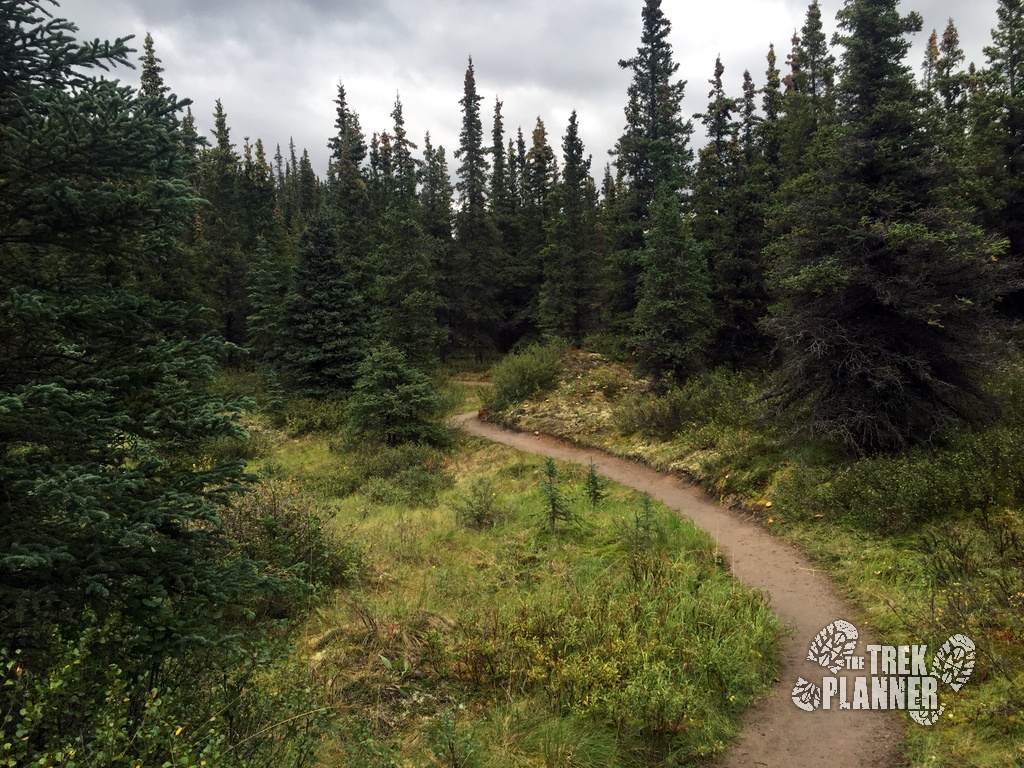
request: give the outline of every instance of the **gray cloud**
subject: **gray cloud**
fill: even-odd
[[[598,175],[621,129],[628,76],[616,63],[634,54],[640,38],[640,0],[512,0],[216,0],[64,0],[57,13],[76,22],[85,38],[137,35],[136,47],[148,30],[153,34],[167,84],[181,96],[191,98],[199,124],[209,129],[215,99],[222,99],[234,140],[262,138],[270,152],[293,137],[299,149],[308,148],[320,173],[326,168],[326,143],[332,132],[337,82],[344,81],[351,106],[359,112],[366,132],[388,130],[396,93],[401,95],[408,130],[418,141],[428,129],[434,142],[452,150],[457,146],[463,78],[468,55],[473,56],[487,134],[495,95],[503,101],[507,135],[521,125],[528,139],[537,115],[545,121],[551,143],[557,147],[572,108],[579,112],[581,134]],[[716,55],[723,57],[727,90],[739,96],[743,70],[749,69],[758,85],[763,84],[768,44],[774,43],[782,66],[794,31],[804,23],[806,0],[664,0],[663,9],[673,24],[671,40],[687,86],[686,112],[703,110]],[[904,0],[901,11],[918,10],[926,22],[908,62],[917,71],[930,29],[944,29],[948,16],[955,18],[968,59],[984,64],[983,48],[996,21],[996,0],[960,4],[949,0]],[[841,0],[823,0],[825,27],[831,33]],[[115,75],[133,82],[138,74],[124,70]]]

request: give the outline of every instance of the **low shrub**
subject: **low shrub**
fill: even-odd
[[[327,529],[329,517],[288,481],[269,479],[255,487],[252,492],[239,498],[234,505],[223,513],[224,530],[233,542],[237,554],[263,564],[264,573],[283,586],[282,599],[276,609],[287,611],[294,592],[306,592],[321,586],[336,586],[357,580],[363,568],[362,547],[353,539],[334,536]]]
[[[776,487],[774,498],[779,507],[794,515],[807,517],[817,515],[832,519],[838,519],[882,533],[898,533],[930,521],[966,515],[976,518],[1024,501],[1024,435],[1014,429],[994,429],[979,433],[962,433],[950,446],[937,450],[915,448],[901,455],[866,458],[838,469],[798,469],[785,476]]]
[[[309,434],[339,432],[347,427],[349,420],[349,411],[345,401],[338,399],[327,399],[319,400],[311,399],[281,398],[269,412],[275,426],[293,437]]]
[[[655,750],[662,759],[674,754],[680,765],[715,752],[735,733],[737,714],[771,683],[774,671],[772,663],[780,628],[758,594],[739,588],[717,567],[711,552],[680,535],[682,524],[664,514],[656,523],[649,509],[630,524],[633,540],[622,542],[621,555],[612,563],[583,565],[561,574],[558,582],[521,591],[516,599],[462,618],[451,653],[454,672],[469,685],[499,685],[507,695],[540,696],[551,712],[610,725],[625,743]],[[636,558],[642,557],[661,577],[651,578],[635,569]]]
[[[434,503],[439,493],[453,485],[454,480],[445,468],[445,451],[434,446],[416,443],[405,443],[397,445],[381,445],[355,442],[348,439],[332,442],[329,449],[343,459],[343,466],[332,473],[333,495],[343,497],[356,492],[363,492],[382,503],[426,506]]]
[[[502,509],[493,484],[489,477],[477,476],[472,479],[467,490],[455,497],[451,503],[457,524],[467,528],[478,529],[494,526],[499,520],[502,515]]]
[[[226,768],[299,768],[310,764],[332,725],[333,713],[318,701],[311,686],[308,665],[294,656],[282,638],[263,639],[239,653],[218,647],[202,648],[131,673],[116,652],[125,641],[113,628],[93,626],[74,639],[64,639],[55,631],[51,633],[51,648],[33,664],[25,664],[20,653],[0,649],[0,746],[0,765],[105,768],[112,765],[219,766]]]
[[[552,390],[557,386],[563,370],[562,358],[565,351],[564,344],[543,345],[533,344],[521,351],[507,356],[492,369],[493,387],[488,406],[496,410],[502,410],[524,401],[533,395]]]
[[[591,333],[585,337],[583,345],[584,349],[600,354],[610,360],[624,364],[629,363],[632,359],[636,347],[632,337],[628,335],[605,332]]]

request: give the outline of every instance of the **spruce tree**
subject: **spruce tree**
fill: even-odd
[[[413,150],[417,150],[417,145],[410,140],[406,131],[402,104],[400,98],[396,96],[394,108],[391,114],[393,121],[393,137],[391,145],[392,157],[393,194],[399,207],[409,210],[416,202],[417,181],[420,161],[413,156]]]
[[[384,342],[373,349],[359,368],[359,375],[349,401],[350,431],[356,438],[391,445],[410,443],[438,444],[444,441],[444,432],[438,421],[441,410],[441,399],[430,380],[421,369],[409,364],[402,352]]]
[[[674,60],[672,47],[668,40],[672,25],[661,10],[661,0],[645,0],[642,16],[643,24],[641,42],[635,57],[619,61],[619,67],[632,71],[632,81],[627,92],[626,127],[614,150],[618,165],[624,170],[634,202],[634,216],[643,220],[656,192],[662,186],[674,191],[688,187],[692,150],[688,147],[693,125],[682,117],[681,106],[685,91],[685,82],[674,80],[679,66]]]
[[[295,391],[308,396],[339,396],[349,391],[355,382],[359,365],[366,356],[370,335],[363,296],[357,290],[355,270],[347,260],[339,257],[338,243],[332,225],[325,218],[315,216],[309,222],[300,240],[298,259],[294,267],[292,288],[284,304],[282,337],[286,347],[282,357],[283,366]]]
[[[242,169],[240,157],[231,138],[225,110],[219,98],[215,104],[213,137],[215,142],[201,154],[196,184],[200,195],[210,203],[197,220],[195,251],[203,275],[202,282],[205,303],[216,313],[216,329],[226,340],[241,346],[246,342],[245,318],[249,312],[244,284],[247,267],[247,256],[244,246],[246,235],[240,190]]]
[[[726,96],[722,80],[724,68],[719,58],[712,81],[707,110],[701,117],[709,136],[708,143],[700,151],[692,203],[694,214],[693,232],[707,257],[711,296],[714,304],[716,333],[708,352],[716,363],[741,367],[762,363],[768,344],[758,326],[767,309],[767,293],[764,281],[762,251],[767,242],[764,218],[773,191],[763,155],[761,121],[757,113],[757,90],[748,71],[744,73],[743,98],[739,100]]]
[[[668,41],[671,25],[661,8],[661,0],[645,0],[642,16],[641,44],[633,58],[620,60],[619,67],[632,71],[632,79],[627,91],[626,126],[613,151],[622,180],[616,202],[619,210],[613,216],[616,226],[609,231],[610,249],[606,279],[607,305],[613,321],[621,332],[628,328],[642,269],[639,254],[644,246],[644,232],[650,222],[649,209],[657,190],[663,187],[673,191],[686,190],[691,186],[693,152],[688,144],[693,131],[692,122],[684,119],[682,112],[685,82],[675,79],[679,66],[674,60],[672,46]]]
[[[477,94],[474,68],[470,57],[464,80],[464,94],[460,102],[463,114],[459,148],[454,155],[459,159],[456,188],[460,197],[455,219],[455,239],[450,258],[441,273],[441,289],[452,338],[459,347],[473,349],[479,359],[485,349],[493,344],[501,325],[501,309],[497,300],[498,289],[495,280],[501,260],[500,235],[487,209],[488,164],[483,143],[483,134],[479,102],[483,99]]]
[[[424,138],[423,164],[420,170],[420,190],[418,198],[418,218],[423,231],[428,240],[431,256],[431,272],[434,278],[436,297],[435,317],[439,328],[439,340],[442,351],[447,351],[450,343],[450,321],[452,313],[447,301],[451,300],[443,291],[443,280],[450,263],[453,244],[454,221],[453,208],[454,191],[452,186],[444,147],[433,147],[429,133]]]
[[[165,70],[160,66],[161,60],[156,57],[154,41],[151,34],[147,32],[144,41],[144,52],[140,60],[142,64],[140,79],[140,94],[145,97],[158,98],[164,97],[170,90],[165,86],[161,73]]]
[[[436,368],[443,335],[436,321],[439,298],[437,294],[432,245],[409,206],[392,205],[376,221],[378,245],[368,260],[372,276],[369,299],[373,346],[378,347],[386,343],[401,352],[408,364],[430,375]]]
[[[584,148],[579,135],[576,111],[571,113],[562,144],[563,154],[562,176],[552,193],[550,201],[551,215],[546,228],[546,246],[541,254],[544,278],[539,299],[539,323],[546,333],[567,340],[578,348],[586,335],[596,329],[598,297],[597,288],[601,268],[595,185],[590,175],[591,158],[584,155]]]
[[[786,80],[787,88],[783,105],[785,114],[780,122],[782,174],[785,180],[796,178],[807,170],[811,146],[817,132],[831,122],[834,111],[834,88],[836,72],[835,59],[830,50],[824,33],[819,2],[814,0],[808,8],[806,19],[799,36],[795,36],[793,48],[789,61],[791,70]]]
[[[157,262],[181,260],[184,228],[201,205],[187,181],[192,165],[179,124],[186,103],[163,92],[140,93],[95,73],[128,62],[126,41],[79,43],[72,23],[49,15],[50,5],[39,0],[0,0],[5,32],[0,38],[0,178],[4,178],[0,216],[0,509],[0,647],[20,649],[44,681],[54,632],[73,640],[89,625],[108,629],[98,664],[117,664],[127,679],[157,669],[162,659],[196,643],[222,640],[213,617],[234,607],[256,583],[250,565],[227,557],[217,512],[244,479],[240,463],[196,460],[209,440],[243,434],[236,418],[238,405],[211,396],[205,389],[226,349],[215,337],[195,335],[195,316],[183,302],[159,299],[140,289],[139,276]],[[80,710],[59,713],[72,724],[100,703],[78,690]]]
[[[839,42],[844,46],[836,125],[814,153],[810,181],[788,208],[789,231],[774,245],[774,287],[780,297],[769,325],[783,356],[778,382],[782,406],[794,408],[805,431],[834,438],[859,452],[876,452],[929,441],[944,424],[984,414],[988,400],[972,377],[989,352],[991,305],[1005,285],[997,248],[971,221],[973,216],[952,184],[951,168],[933,150],[924,127],[923,96],[904,60],[910,45],[903,35],[921,29],[919,15],[900,16],[895,0],[849,0],[839,14]]]
[[[633,325],[637,364],[641,370],[667,379],[681,381],[702,369],[706,363],[706,356],[714,331],[714,312],[709,293],[707,260],[692,234],[690,224],[682,211],[678,193],[665,188],[656,197],[651,214],[651,224],[643,254],[644,270]]]
[[[454,193],[450,178],[445,150],[443,146],[433,147],[429,132],[424,139],[423,163],[419,175],[420,188],[418,209],[421,223],[426,234],[447,250],[451,243],[453,232],[453,205]],[[444,259],[439,255],[435,261],[435,266],[440,266]]]
[[[992,31],[992,44],[984,49],[989,62],[984,78],[985,87],[976,98],[976,123],[979,127],[974,145],[987,180],[990,199],[982,201],[989,211],[988,220],[993,228],[1010,241],[1008,254],[1019,270],[1024,271],[1024,0],[999,0],[997,11],[997,25]],[[1024,292],[1014,291],[1007,299],[1003,309],[1017,319],[1024,317]]]

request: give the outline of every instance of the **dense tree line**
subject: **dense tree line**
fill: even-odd
[[[845,441],[857,451],[889,450],[927,439],[943,423],[991,411],[992,404],[975,383],[977,371],[993,358],[993,340],[1024,313],[1016,267],[1021,259],[1020,4],[1002,0],[985,69],[966,63],[954,23],[933,34],[918,75],[907,62],[908,36],[923,26],[918,15],[901,16],[894,1],[849,1],[839,15],[840,32],[829,42],[818,3],[812,2],[784,60],[769,46],[763,84],[744,71],[742,93],[727,93],[722,59],[712,63],[706,110],[690,119],[681,111],[684,93],[660,1],[646,0],[637,54],[618,63],[633,76],[625,97],[625,125],[598,186],[572,111],[557,152],[544,122],[506,137],[502,100],[495,99],[489,133],[471,59],[464,80],[461,130],[452,174],[445,149],[424,138],[422,154],[406,132],[400,99],[390,128],[366,138],[340,84],[330,166],[323,181],[293,145],[271,165],[259,140],[237,152],[218,102],[212,143],[197,142],[192,183],[208,205],[196,215],[189,257],[201,276],[194,298],[216,311],[218,333],[276,369],[288,386],[307,394],[346,396],[355,385],[354,370],[373,349],[388,344],[412,366],[428,374],[441,357],[461,351],[507,350],[524,341],[554,338],[631,355],[642,370],[669,383],[716,365],[773,370],[780,407],[794,411],[808,430]],[[150,62],[143,90],[165,88]],[[694,120],[702,124],[707,141],[694,150]]]

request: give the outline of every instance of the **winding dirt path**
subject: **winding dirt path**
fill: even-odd
[[[837,592],[830,579],[794,547],[778,539],[741,514],[716,505],[699,490],[674,477],[624,459],[548,437],[520,433],[480,421],[473,412],[454,417],[453,423],[469,433],[531,453],[582,464],[593,461],[599,474],[650,495],[693,520],[716,540],[733,574],[747,584],[767,592],[772,608],[792,632],[781,640],[782,669],[768,696],[745,713],[741,735],[722,760],[714,764],[720,768],[759,767],[783,768],[846,767],[893,768],[902,764],[898,749],[902,729],[895,717],[885,712],[819,709],[811,714],[801,710],[791,701],[791,692],[799,676],[820,685],[825,670],[806,658],[811,642],[820,630],[839,618],[863,628],[859,615]],[[875,642],[862,631],[856,652],[863,655],[865,643]]]

